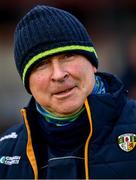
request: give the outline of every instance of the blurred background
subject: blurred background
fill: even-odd
[[[122,79],[125,85],[129,90],[129,96],[136,99],[136,0],[68,0],[9,0],[0,0],[0,102],[0,133],[12,125],[22,121],[22,118],[20,114],[20,109],[25,106],[26,106],[30,98],[30,96],[25,90],[18,74],[14,63],[13,44],[13,36],[16,25],[20,18],[26,14],[31,8],[38,4],[43,4],[57,7],[68,11],[77,16],[87,29],[95,45],[99,59],[99,71],[105,71],[116,74],[118,76]]]

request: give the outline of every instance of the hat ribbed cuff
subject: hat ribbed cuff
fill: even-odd
[[[45,57],[59,53],[65,52],[68,51],[80,50],[85,51],[92,53],[94,53],[94,54],[96,57],[97,59],[97,54],[94,48],[94,47],[87,46],[75,45],[71,45],[67,46],[59,47],[49,50],[47,50],[36,55],[32,58],[29,61],[28,59],[28,63],[25,66],[23,70],[22,78],[24,86],[25,84],[26,74],[33,64],[40,59]]]

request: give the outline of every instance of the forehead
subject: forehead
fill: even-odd
[[[44,62],[53,60],[54,59],[60,59],[65,57],[69,57],[73,55],[78,56],[76,57],[81,57],[79,56],[86,58],[85,56],[78,53],[72,52],[68,52],[64,53],[65,52],[62,53],[51,55],[47,57],[43,58],[40,60],[38,60],[40,61],[35,64],[37,66],[38,65],[42,65]]]

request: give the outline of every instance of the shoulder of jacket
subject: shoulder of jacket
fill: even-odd
[[[133,113],[136,113],[136,100],[129,98],[127,98],[126,104],[124,108],[125,110],[129,109],[127,110],[133,111]]]
[[[4,147],[6,148],[10,148],[12,145],[13,144],[15,145],[16,142],[20,142],[21,139],[22,141],[25,137],[24,135],[25,131],[25,127],[23,123],[21,124],[19,124],[12,127],[5,131],[0,137],[0,147],[3,147],[1,148],[0,148],[0,152]]]
[[[130,125],[130,123],[135,124],[136,124],[136,100],[128,98],[127,99],[126,103],[122,111],[121,117],[124,119],[126,119],[126,123],[127,121]]]

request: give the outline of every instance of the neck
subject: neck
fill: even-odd
[[[51,112],[50,112],[44,108],[36,102],[36,106],[37,110],[44,118],[47,122],[52,123],[58,126],[63,126],[68,124],[76,120],[83,111],[85,108],[83,108],[71,114],[67,115],[58,115]]]

